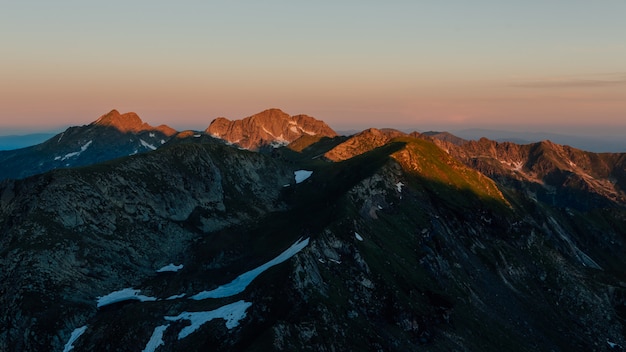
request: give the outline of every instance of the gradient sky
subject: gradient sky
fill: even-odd
[[[337,130],[371,127],[393,127],[419,130],[438,129],[482,128],[601,133],[626,135],[626,0],[433,1],[223,1],[71,1],[4,1],[0,13],[0,135],[62,128],[90,123],[111,109],[136,112],[151,125],[165,123],[177,129],[205,129],[214,117],[242,118],[273,106],[292,114],[305,113],[325,121]]]

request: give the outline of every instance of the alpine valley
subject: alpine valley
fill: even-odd
[[[446,133],[405,133],[390,129],[368,129],[350,136],[338,136],[327,124],[308,115],[291,115],[272,108],[241,120],[215,119],[205,131],[176,131],[167,126],[151,127],[133,113],[110,112],[88,125],[70,128],[41,144],[0,153],[0,351],[569,351],[620,351],[626,347],[626,154],[588,152],[546,141],[523,145],[489,140],[467,141]]]

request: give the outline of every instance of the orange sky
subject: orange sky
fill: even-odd
[[[626,44],[624,40],[626,2],[608,0],[600,6],[583,1],[556,2],[534,1],[514,4],[483,0],[475,2],[454,1],[428,4],[405,2],[294,3],[285,1],[247,2],[225,5],[136,1],[131,5],[117,0],[90,6],[74,1],[7,4],[0,15],[1,54],[0,73],[0,134],[58,128],[89,123],[110,110],[134,111],[152,125],[166,123],[177,129],[204,129],[214,117],[242,118],[273,106],[292,114],[305,113],[324,120],[336,129],[375,127],[399,127],[419,130],[479,127],[530,129],[575,130],[580,127],[615,134],[626,134]]]

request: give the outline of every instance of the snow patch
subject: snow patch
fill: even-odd
[[[359,235],[359,234],[355,232],[354,234],[356,239],[360,241],[363,241],[363,237]]]
[[[279,264],[287,260],[307,246],[309,242],[309,238],[303,240],[299,240],[294,244],[276,257],[268,262],[239,276],[229,283],[218,287],[210,291],[203,291],[189,298],[195,300],[201,300],[209,298],[221,298],[235,295],[244,291],[249,284],[259,275],[271,267]]]
[[[169,327],[169,324],[165,325],[159,326],[155,328],[151,337],[142,352],[154,352],[159,346],[164,345],[163,336],[164,331]]]
[[[163,139],[161,139],[160,142],[162,145],[165,144],[165,140]]]
[[[82,152],[86,151],[92,143],[93,141],[91,140],[82,146],[80,151],[74,152],[69,153],[62,157],[55,157],[55,160],[59,160],[63,161],[70,158],[79,156]]]
[[[172,300],[181,298],[185,297],[185,296],[184,292],[183,294],[173,295],[165,299],[166,300]]]
[[[164,272],[176,272],[182,269],[183,268],[183,264],[178,265],[174,265],[173,263],[170,264],[165,266],[161,268],[156,271],[157,273]]]
[[[142,139],[140,139],[140,141],[141,145],[152,150],[156,150],[157,148],[153,145],[147,142]]]
[[[179,332],[178,339],[180,340],[186,337],[195,331],[208,321],[218,318],[226,320],[225,326],[229,329],[231,329],[239,325],[239,321],[246,317],[246,311],[252,304],[252,303],[241,300],[211,311],[199,312],[184,312],[176,316],[165,316],[164,318],[169,321],[175,321],[186,320],[190,321],[191,325],[185,327]]]
[[[395,184],[396,188],[398,192],[402,192],[402,187],[405,186],[402,182],[399,182]]]
[[[275,140],[271,142],[270,143],[270,147],[275,148],[279,148],[285,146],[289,144],[289,142],[283,139],[278,139],[280,140]]]
[[[521,161],[512,161],[500,160],[498,161],[502,164],[504,164],[510,167],[515,171],[521,171],[523,166],[523,162]]]
[[[263,131],[273,137],[276,138],[276,136],[268,130],[264,127],[266,126],[262,126]]]
[[[622,347],[619,344],[615,343],[612,342],[607,339],[607,343],[611,349],[613,349],[618,346]]]
[[[295,133],[298,133],[299,132],[297,127],[293,125],[290,127],[290,130]]]
[[[131,288],[126,288],[121,290],[113,292],[105,296],[99,297],[97,305],[98,308],[115,303],[130,300],[138,300],[142,302],[151,301],[156,301],[156,298],[143,295],[139,295],[141,291]]]
[[[298,184],[304,181],[310,177],[312,175],[313,171],[303,170],[298,170],[294,172],[295,178],[295,182]]]
[[[75,329],[71,334],[70,338],[66,344],[64,348],[63,352],[68,352],[72,350],[74,348],[73,343],[86,331],[87,327],[87,325],[83,326]]]
[[[155,133],[151,132],[149,133],[149,137],[154,138],[155,138]]]
[[[300,126],[297,127],[304,133],[312,136],[315,136],[316,134],[315,132],[306,130]]]

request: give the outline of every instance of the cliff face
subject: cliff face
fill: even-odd
[[[325,123],[307,115],[299,115],[291,116],[278,109],[269,109],[259,113],[240,120],[231,121],[223,117],[215,119],[206,130],[205,132],[214,136],[225,140],[230,143],[249,150],[255,150],[267,146],[278,146],[285,145],[305,135],[324,137],[335,137],[336,133]]]
[[[587,198],[577,183],[557,184],[551,173],[571,166],[570,161],[597,181],[608,174],[619,188],[624,156],[587,154],[547,143],[527,146],[481,141],[468,145],[449,145],[427,137],[384,130],[369,130],[347,140],[323,140],[299,151],[279,147],[273,154],[256,153],[229,146],[206,136],[182,139],[151,152],[81,168],[57,170],[22,180],[4,180],[0,185],[0,350],[104,350],[233,351],[454,350],[463,351],[610,350],[611,346],[626,346],[624,333],[626,293],[626,203],[597,192],[593,195],[604,201],[587,202],[584,206],[560,205],[568,199],[581,201]],[[313,157],[326,153],[339,156],[336,162]]]

